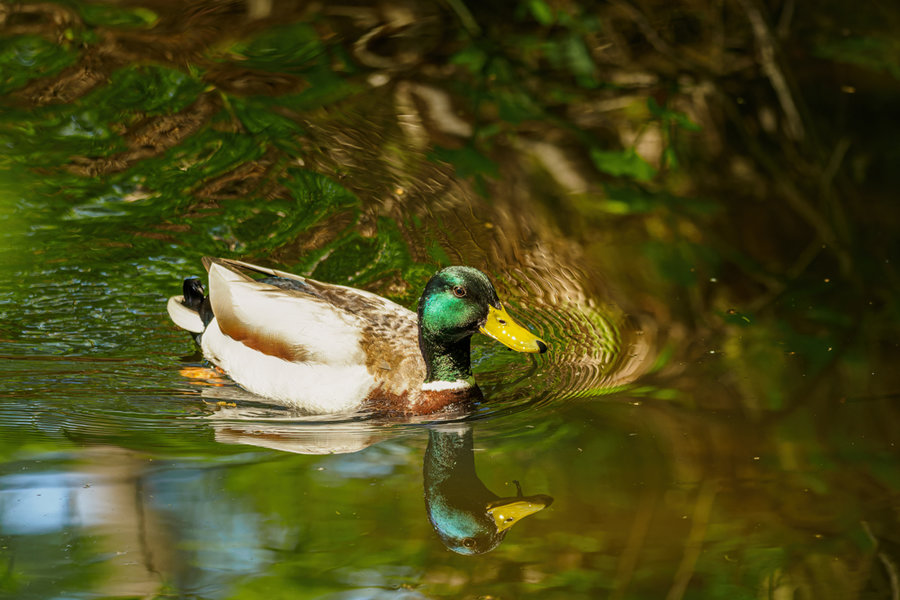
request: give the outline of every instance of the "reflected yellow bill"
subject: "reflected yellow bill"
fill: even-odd
[[[554,501],[551,497],[544,495],[535,495],[510,498],[502,498],[488,504],[487,512],[493,517],[498,531],[504,531],[523,518],[539,511],[550,505]]]

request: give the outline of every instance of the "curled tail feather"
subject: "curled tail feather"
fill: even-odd
[[[185,330],[198,334],[203,332],[213,316],[209,301],[204,295],[202,285],[199,279],[193,278],[184,279],[183,288],[183,295],[170,297],[167,304],[167,311],[175,324]]]

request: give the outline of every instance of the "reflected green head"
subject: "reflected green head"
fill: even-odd
[[[419,301],[418,312],[421,334],[426,339],[437,342],[450,343],[474,334],[485,321],[488,314],[488,306],[500,307],[500,301],[492,284],[485,274],[475,268],[460,266],[446,267],[434,275],[428,283]]]

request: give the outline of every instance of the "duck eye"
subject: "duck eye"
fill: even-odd
[[[455,296],[461,298],[466,296],[467,292],[465,288],[461,286],[456,286],[453,288],[453,292]]]
[[[472,548],[475,544],[475,540],[472,538],[467,538],[463,540],[463,545],[467,548]]]

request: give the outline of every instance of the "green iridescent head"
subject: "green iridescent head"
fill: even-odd
[[[487,319],[489,306],[499,309],[501,305],[495,289],[485,274],[475,268],[460,266],[452,266],[440,271],[428,282],[419,302],[418,311],[420,326],[423,336],[433,341],[451,343],[474,334]]]
[[[428,368],[427,381],[441,380],[452,381],[471,377],[469,362],[469,340],[474,333],[480,331],[519,352],[546,352],[547,344],[513,320],[503,307],[492,284],[485,274],[474,268],[462,266],[452,266],[441,270],[430,279],[420,299],[418,309],[420,336],[420,346]]]

